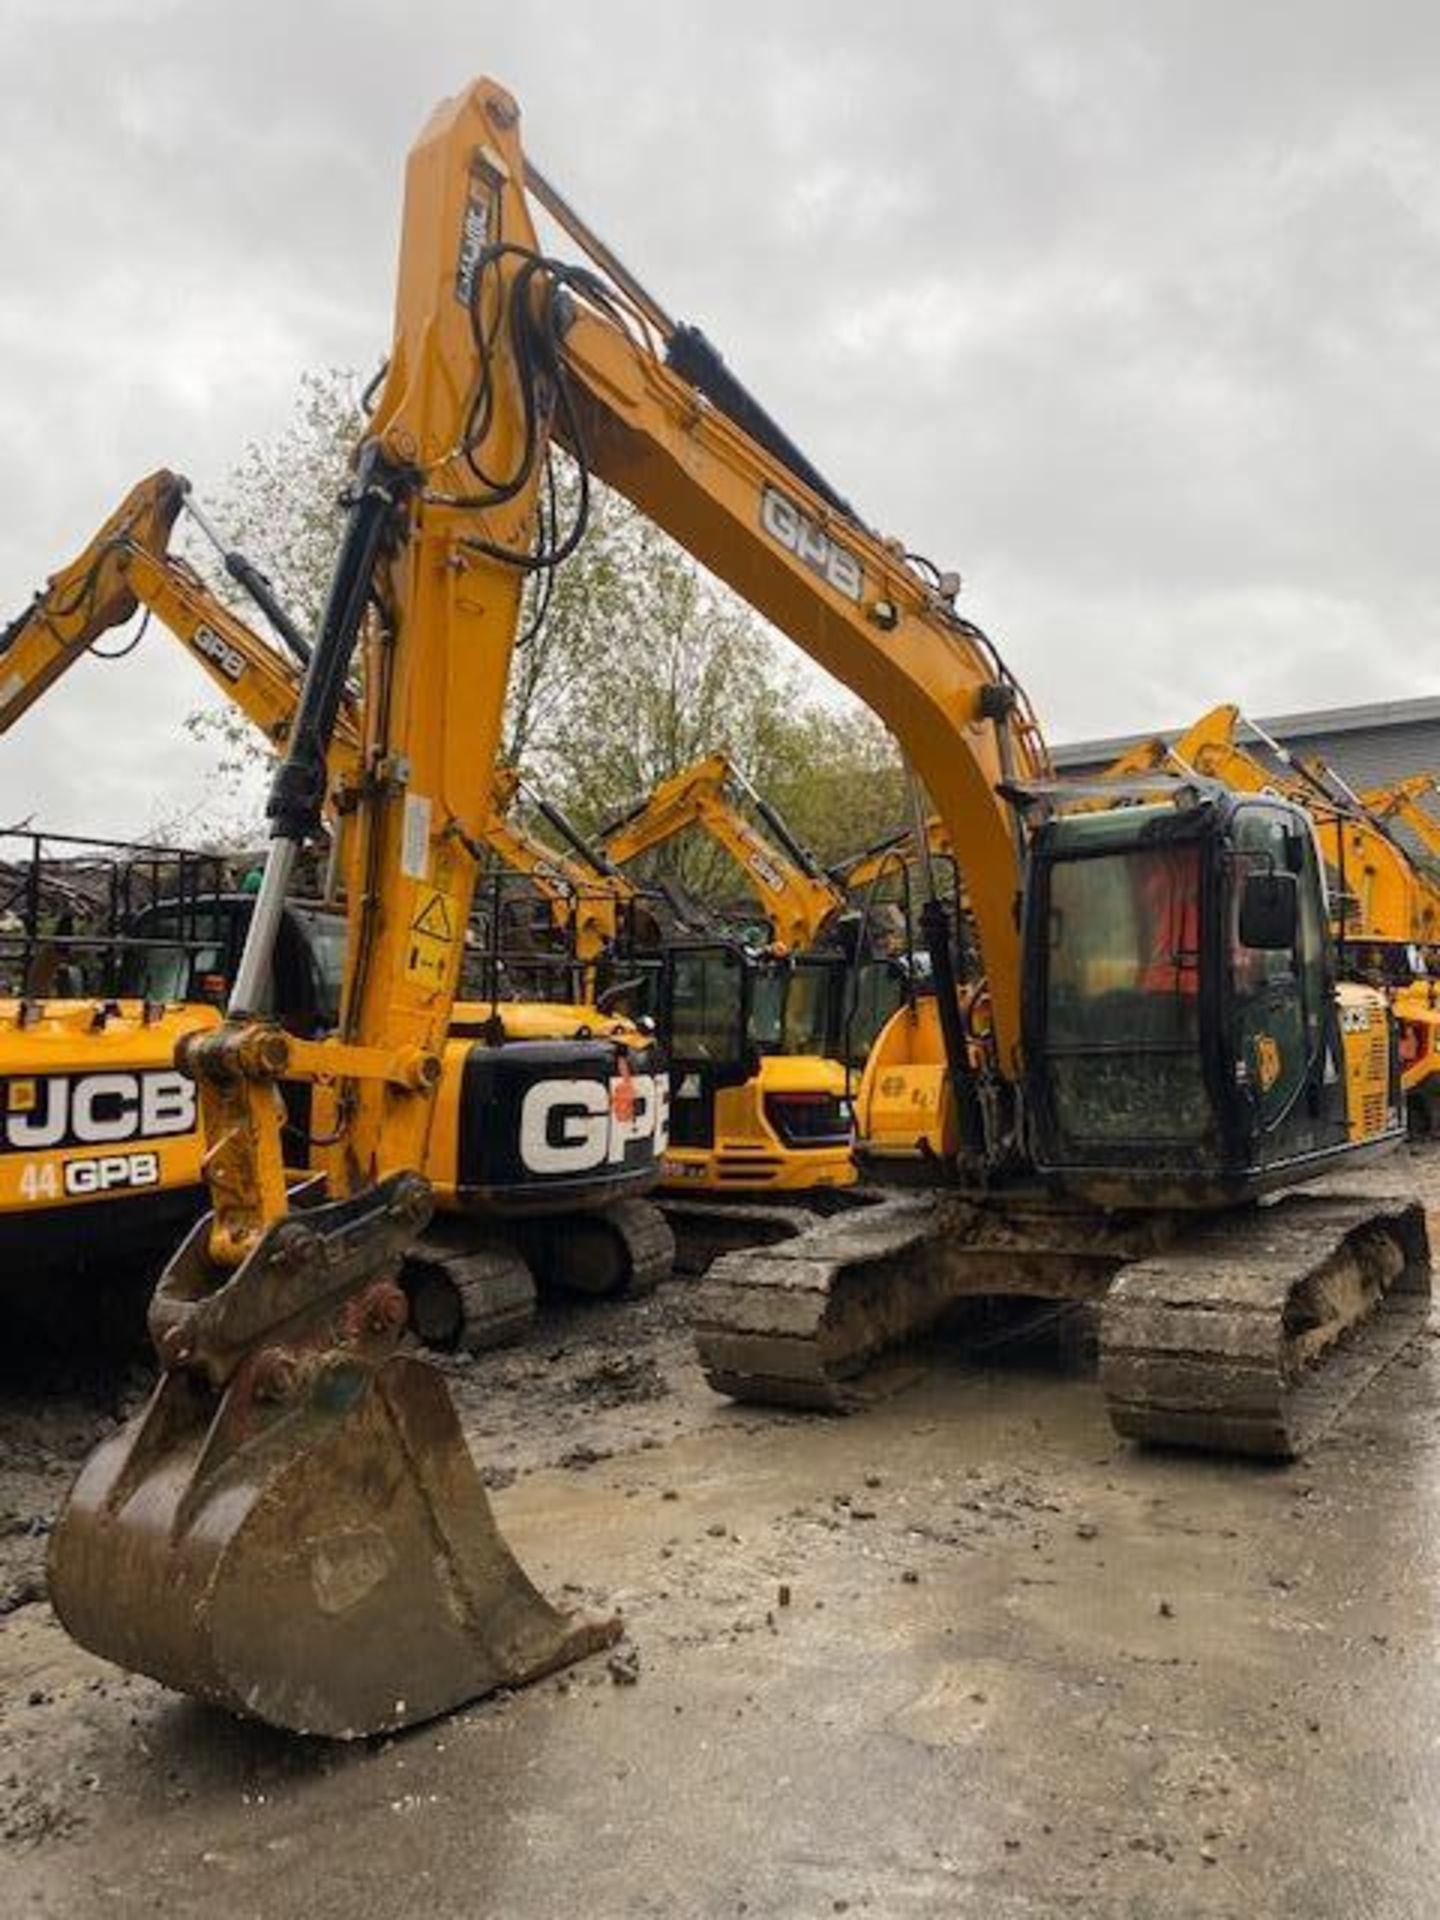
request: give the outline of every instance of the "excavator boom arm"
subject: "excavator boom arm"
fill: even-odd
[[[1010,1079],[1019,1075],[1020,951],[1016,906],[1023,864],[1023,829],[1000,788],[1047,772],[1047,754],[1026,701],[982,632],[955,614],[939,590],[672,369],[641,333],[611,312],[577,302],[562,345],[572,411],[556,424],[578,456],[881,716],[930,795],[963,859],[994,1015],[999,1068]]]

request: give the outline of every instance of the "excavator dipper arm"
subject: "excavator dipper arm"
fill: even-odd
[[[845,904],[844,897],[803,850],[771,808],[761,814],[783,845],[776,846],[752,825],[730,793],[738,785],[753,804],[763,807],[760,797],[739,776],[726,755],[717,753],[702,758],[656,785],[651,794],[611,822],[603,834],[604,851],[614,866],[621,867],[692,828],[704,833],[733,860],[764,907],[774,930],[776,948],[785,953],[812,946],[824,927]]]
[[[274,749],[289,737],[302,681],[296,658],[286,658],[219,600],[201,576],[167,546],[180,511],[195,512],[187,480],[162,468],[138,483],[74,562],[53,577],[0,639],[0,733],[7,731],[109,631],[144,608],[178,639],[220,692],[243,712]],[[360,750],[356,718],[348,701],[339,713],[331,742],[335,777],[354,777]],[[292,651],[302,660],[309,651],[270,592],[274,617],[292,630]],[[269,593],[264,576],[235,553],[228,557],[250,583]]]

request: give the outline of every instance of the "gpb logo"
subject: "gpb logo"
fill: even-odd
[[[612,1080],[546,1080],[529,1087],[521,1104],[518,1153],[526,1169],[539,1174],[577,1174],[626,1163],[633,1145],[648,1142],[657,1157],[668,1143],[669,1103],[668,1075],[635,1074],[624,1064]]]
[[[763,531],[849,599],[859,603],[863,595],[863,567],[855,557],[789,499],[772,487],[767,486],[762,493],[760,518]]]
[[[194,649],[214,664],[228,681],[235,685],[243,678],[247,665],[244,655],[213,629],[204,624],[196,628],[193,638]]]
[[[474,302],[476,277],[482,256],[489,241],[491,220],[489,194],[472,182],[471,195],[464,212],[454,285],[455,298],[469,308]]]
[[[160,1181],[160,1163],[157,1153],[145,1151],[68,1161],[64,1166],[65,1193],[74,1197],[123,1189],[157,1185]]]

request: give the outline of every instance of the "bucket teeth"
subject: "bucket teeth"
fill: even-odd
[[[304,1247],[267,1266],[270,1236],[221,1288],[196,1292],[195,1248],[177,1255],[160,1331],[173,1357],[145,1411],[101,1447],[82,1470],[51,1540],[49,1575],[53,1603],[68,1632],[91,1650],[185,1692],[292,1731],[350,1738],[420,1722],[502,1686],[521,1685],[617,1638],[618,1620],[570,1616],[551,1606],[530,1581],[501,1537],[442,1379],[423,1361],[397,1349],[407,1304],[395,1280],[394,1194],[375,1199],[368,1274],[364,1224],[349,1202],[337,1221],[324,1206],[306,1215]],[[251,1268],[273,1282],[283,1266],[283,1293],[269,1317],[245,1293]],[[241,1321],[253,1332],[248,1347],[234,1337]]]

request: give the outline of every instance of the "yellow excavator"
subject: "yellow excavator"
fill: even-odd
[[[681,1226],[682,1266],[703,1267],[719,1245],[745,1239],[747,1221],[765,1233],[771,1217],[741,1210],[734,1202],[769,1195],[784,1200],[842,1190],[854,1184],[847,1066],[838,1058],[850,968],[843,951],[816,952],[817,942],[847,903],[781,818],[723,753],[714,753],[668,777],[601,828],[599,838],[606,861],[619,871],[690,830],[700,831],[730,857],[767,914],[770,937],[761,948],[739,937],[670,943],[662,1030],[672,1077],[671,1130],[661,1187],[669,1196],[685,1196],[671,1223]],[[753,807],[775,839],[769,839],[744,815],[741,799]],[[708,1203],[725,1201],[721,1214]]]
[[[1157,741],[1135,751],[1135,758],[1146,752],[1154,764],[1212,777],[1249,792],[1282,791],[1311,812],[1334,895],[1338,934],[1348,941],[1385,947],[1412,944],[1430,948],[1440,939],[1440,890],[1361,799],[1327,766],[1295,759],[1286,748],[1231,703],[1208,711],[1169,746]],[[1248,733],[1270,758],[1263,761],[1241,736]]]
[[[1440,792],[1440,784],[1432,772],[1419,772],[1388,785],[1362,790],[1358,798],[1373,816],[1383,821],[1393,821],[1408,829],[1431,858],[1440,862],[1440,821],[1423,803],[1426,797]]]
[[[613,485],[876,710],[893,732],[962,855],[985,979],[957,984],[930,904],[939,1063],[869,1057],[867,1075],[939,1067],[946,1121],[929,1164],[935,1188],[814,1227],[772,1250],[728,1255],[707,1280],[698,1337],[705,1366],[727,1391],[839,1406],[870,1357],[971,1293],[1020,1290],[1100,1301],[1103,1388],[1122,1433],[1276,1456],[1301,1449],[1426,1319],[1430,1279],[1423,1209],[1411,1194],[1316,1186],[1322,1174],[1389,1152],[1404,1136],[1392,1033],[1382,993],[1336,979],[1310,818],[1285,798],[1149,774],[1135,805],[1070,815],[1026,699],[984,633],[955,609],[956,581],[872,532],[692,329],[675,323],[526,159],[513,97],[484,79],[438,108],[409,158],[394,338],[386,378],[356,457],[346,528],[270,809],[273,840],[223,1025],[185,1044],[205,1118],[212,1208],[165,1270],[150,1311],[161,1377],[150,1404],[84,1466],[50,1540],[50,1593],[64,1625],[89,1648],[183,1690],[285,1727],[348,1736],[422,1720],[489,1689],[543,1673],[604,1641],[614,1623],[564,1617],[537,1593],[501,1540],[439,1374],[400,1345],[406,1312],[396,1273],[432,1210],[425,1166],[525,577],[560,565],[580,540],[589,478]],[[348,935],[339,1029],[314,1040],[291,1035],[263,1011],[263,989],[294,866],[321,826],[327,752],[357,643],[368,648],[361,717],[365,768],[346,841]],[[275,1089],[291,1079],[313,1086],[323,1189],[290,1192]],[[551,442],[578,461],[582,513],[565,528],[540,508]],[[538,251],[531,202],[542,204],[590,260],[574,265]]]
[[[1135,750],[1135,772],[1140,762],[1218,779],[1242,792],[1281,792],[1311,815],[1328,882],[1332,934],[1346,970],[1381,987],[1388,993],[1397,1036],[1402,1081],[1412,1133],[1430,1133],[1440,1092],[1440,1012],[1432,970],[1440,961],[1440,883],[1395,836],[1388,823],[1397,819],[1437,839],[1440,833],[1415,797],[1434,782],[1426,775],[1372,797],[1356,793],[1333,768],[1317,760],[1299,760],[1235,705],[1225,704],[1209,710],[1169,746],[1158,740]],[[1247,731],[1269,758],[1263,759],[1241,737]]]
[[[1399,1026],[1400,1053],[1411,1131],[1427,1137],[1440,1130],[1440,953],[1432,946],[1425,956],[1425,971],[1395,991],[1392,1002]],[[1423,803],[1425,796],[1440,791],[1433,773],[1417,773],[1388,786],[1364,790],[1358,799],[1376,820],[1405,827],[1424,852],[1417,865],[1424,883],[1434,892],[1438,879],[1425,859],[1440,860],[1440,823]]]
[[[648,1291],[670,1271],[675,1247],[662,1213],[643,1195],[656,1183],[668,1134],[668,1080],[652,1037],[627,1020],[575,1001],[532,1003],[500,998],[495,981],[487,1001],[456,1002],[425,1165],[441,1216],[405,1265],[412,1327],[430,1344],[476,1351],[517,1336],[534,1314],[537,1283],[593,1294]],[[13,1116],[9,1140],[26,1142],[13,1197],[0,1194],[0,1231],[12,1223],[28,1247],[38,1232],[62,1243],[91,1231],[98,1163],[112,1224],[134,1245],[160,1248],[202,1204],[201,1137],[193,1084],[173,1066],[178,1040],[215,1024],[254,906],[245,893],[187,895],[152,903],[121,936],[119,993],[115,1000],[0,1004],[0,1070]],[[73,564],[52,578],[0,641],[0,734],[115,626],[142,608],[178,641],[275,749],[289,738],[309,648],[254,565],[218,539],[183,479],[163,470],[138,483]],[[338,1016],[346,926],[334,903],[293,897],[284,908],[263,1000],[305,1037],[327,1030]],[[615,889],[589,886],[509,817],[518,777],[498,767],[480,837],[490,851],[541,889],[574,954],[593,959],[615,932]],[[288,660],[219,600],[199,573],[167,546],[182,509],[214,540],[230,575],[255,597],[292,653]],[[342,831],[363,773],[356,702],[345,696],[327,750],[327,806]],[[561,1130],[603,1097],[623,1106],[599,1159],[530,1141],[538,1113]],[[51,1116],[86,1113],[87,1088],[111,1089],[94,1111],[104,1150],[57,1135]],[[288,1164],[306,1165],[308,1089],[289,1087]],[[114,1115],[130,1108],[161,1135],[119,1135]],[[114,1090],[121,1070],[141,1088],[127,1103]]]
[[[534,790],[513,768],[501,767],[496,770],[493,808],[483,837],[488,850],[505,873],[523,875],[546,902],[574,978],[574,996],[593,1005],[598,995],[614,993],[639,960],[656,958],[667,930],[685,924],[683,909],[674,898],[661,892],[653,895],[633,884],[554,803]],[[546,840],[518,817],[517,803],[521,800],[549,826],[560,846]]]

